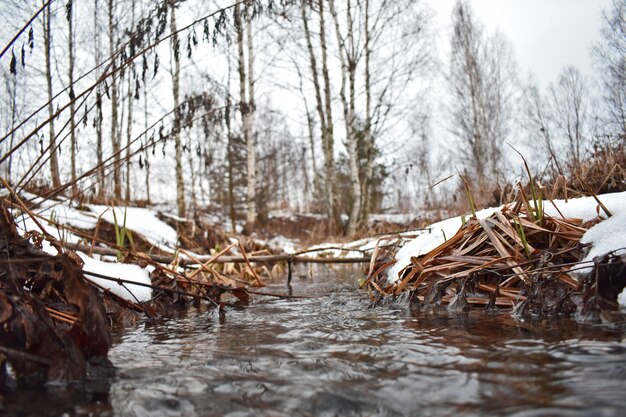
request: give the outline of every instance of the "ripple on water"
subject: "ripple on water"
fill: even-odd
[[[367,295],[356,289],[357,273],[346,272],[293,282],[294,294],[314,295],[318,298],[285,300],[257,297],[251,306],[241,310],[229,310],[223,324],[204,314],[191,312],[176,319],[151,322],[119,334],[109,357],[119,370],[103,400],[116,416],[337,416],[367,416],[444,415],[491,416],[508,415],[527,417],[543,415],[594,416],[621,416],[626,406],[626,347],[623,329],[608,329],[581,326],[568,321],[517,323],[506,315],[462,314],[413,312],[397,304],[370,310]],[[287,292],[282,283],[268,287],[267,292]],[[74,406],[74,410],[91,410],[83,402]],[[48,415],[51,410],[47,409],[39,415]]]

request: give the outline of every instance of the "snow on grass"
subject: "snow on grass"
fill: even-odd
[[[388,279],[391,284],[398,280],[400,271],[410,264],[410,258],[424,255],[438,246],[456,234],[463,224],[462,215],[432,224],[427,230],[420,231],[418,236],[404,245],[396,254],[397,261],[388,271]],[[475,215],[480,219],[484,219],[502,208],[489,208],[478,211]]]
[[[73,207],[69,201],[49,200],[44,199],[31,193],[24,192],[20,194],[21,199],[28,204],[33,204],[37,205],[31,211],[38,216],[40,222],[50,233],[59,237],[56,232],[56,227],[49,222],[59,223],[59,224],[82,229],[94,229],[97,219],[92,212],[80,210]],[[34,222],[30,219],[28,215],[17,215],[15,220],[21,228],[28,231],[33,230],[40,231]],[[15,213],[17,211],[11,210]]]
[[[566,200],[553,200],[556,206],[566,218],[577,218],[586,221],[592,220],[598,216],[606,217],[606,215],[598,205],[596,201],[593,197],[585,197]],[[609,210],[613,215],[625,209],[626,199],[626,191],[619,193],[611,193],[599,195],[598,198]],[[550,201],[543,201],[545,213],[556,218],[561,218],[561,216],[554,206]]]
[[[585,260],[591,260],[595,256],[601,255],[613,250],[626,247],[626,192],[600,195],[598,197],[614,216],[590,228],[582,237],[581,242],[591,244],[591,249]],[[387,271],[388,281],[392,283],[398,281],[400,271],[410,264],[410,257],[424,255],[454,235],[462,225],[462,220],[460,215],[437,223],[430,226],[429,231],[423,232],[418,236],[404,245],[396,254],[397,262]],[[601,210],[593,196],[567,200],[554,200],[554,205],[548,201],[544,201],[544,207],[545,213],[553,217],[560,218],[561,214],[567,218],[577,218],[587,221],[595,218],[599,215],[605,217],[605,213]],[[502,207],[485,209],[477,212],[477,217],[481,219],[487,217]],[[622,293],[620,300],[626,305],[626,294]],[[622,253],[626,253],[626,251],[622,249]]]
[[[177,232],[170,226],[156,217],[153,211],[145,208],[129,207],[119,207],[113,208],[108,206],[90,205],[91,210],[104,220],[112,224],[116,224],[121,228],[124,224],[124,217],[126,213],[125,227],[133,232],[138,233],[150,243],[162,250],[170,252],[174,252],[178,239]],[[115,219],[112,211],[115,210]]]
[[[122,285],[118,282],[91,275],[93,273],[116,279],[121,279],[142,284],[151,284],[148,271],[136,265],[131,264],[103,262],[92,258],[82,253],[78,253],[84,263],[83,269],[85,277],[96,284],[125,299],[133,303],[149,301],[152,296],[152,290],[148,287],[126,283]]]

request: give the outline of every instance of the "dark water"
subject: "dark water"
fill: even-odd
[[[4,398],[0,414],[23,415],[212,416],[486,416],[495,415],[530,416],[626,416],[626,329],[584,326],[568,321],[521,323],[511,320],[507,314],[494,316],[477,312],[466,316],[413,312],[401,306],[368,309],[367,295],[355,288],[358,275],[354,270],[326,271],[318,271],[313,279],[293,279],[293,293],[321,296],[313,299],[282,300],[256,297],[253,306],[240,310],[229,309],[224,322],[206,312],[190,311],[181,317],[144,324],[116,335],[117,342],[109,355],[119,372],[114,379],[68,389],[51,387],[47,393],[21,393],[13,398]],[[265,291],[287,292],[284,282],[270,285]]]

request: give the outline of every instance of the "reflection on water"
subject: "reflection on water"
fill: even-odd
[[[288,300],[257,298],[252,306],[241,310],[229,310],[223,323],[208,313],[191,311],[181,317],[151,322],[117,335],[118,341],[110,353],[111,361],[118,367],[118,375],[110,382],[108,398],[91,398],[93,391],[59,400],[69,415],[170,416],[254,416],[309,416],[498,415],[537,416],[542,415],[621,416],[626,408],[626,352],[625,329],[585,326],[568,321],[521,323],[512,321],[507,314],[489,315],[478,312],[463,316],[440,313],[418,313],[399,306],[368,309],[367,295],[355,288],[358,275],[353,269],[319,273],[313,279],[293,280],[293,294],[313,294],[319,298]],[[265,291],[286,292],[284,282],[270,285]],[[13,409],[5,399],[0,411]]]

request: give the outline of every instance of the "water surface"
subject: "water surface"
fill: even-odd
[[[252,305],[240,310],[228,309],[224,321],[209,312],[190,310],[179,317],[147,322],[117,334],[109,357],[119,371],[113,379],[73,391],[52,389],[38,396],[47,404],[44,409],[19,395],[12,401],[4,400],[5,411],[12,415],[38,415],[197,416],[399,416],[409,415],[438,416],[492,416],[502,415],[525,416],[626,416],[626,333],[624,327],[583,326],[570,321],[534,322],[519,323],[504,314],[496,315],[476,312],[466,315],[416,312],[400,305],[370,309],[367,294],[356,289],[357,269],[317,270],[312,278],[293,278],[292,293],[317,296],[309,299],[275,299],[256,296]],[[285,293],[289,291],[284,282],[274,282],[263,291]]]

